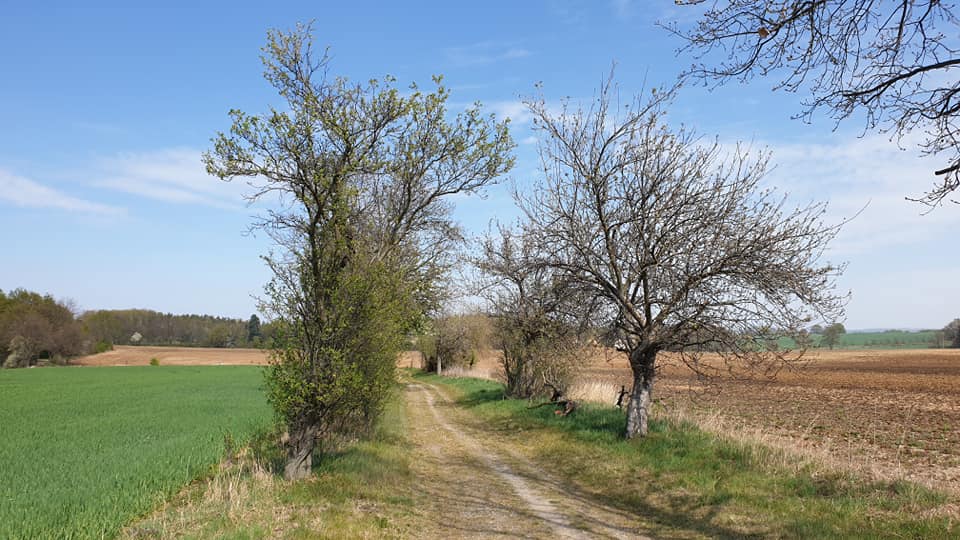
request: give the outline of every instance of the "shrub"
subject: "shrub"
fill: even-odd
[[[152,366],[159,366],[160,364],[159,360],[155,357],[153,357],[152,359],[151,357],[149,364]]]

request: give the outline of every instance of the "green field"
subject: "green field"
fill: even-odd
[[[96,538],[114,536],[127,522],[152,510],[192,480],[210,473],[223,456],[226,436],[242,441],[269,424],[272,416],[261,389],[262,378],[259,367],[145,367],[0,370],[0,538]]]
[[[929,348],[933,346],[936,332],[932,331],[924,331],[912,332],[891,330],[882,332],[864,333],[850,333],[841,335],[839,339],[838,348],[890,349],[895,348]]]
[[[931,330],[913,331],[890,330],[881,332],[853,332],[840,335],[834,349],[922,349],[936,347],[938,343],[936,336],[937,332]],[[788,338],[780,338],[779,347],[790,348],[796,347],[795,341]],[[812,345],[817,348],[821,345],[822,335],[811,335]]]

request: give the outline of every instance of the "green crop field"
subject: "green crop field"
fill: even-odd
[[[146,513],[194,479],[208,474],[224,455],[225,436],[241,442],[270,423],[271,413],[261,388],[262,378],[258,367],[196,367],[57,368],[1,371],[0,376],[0,538],[97,538],[114,536],[127,522]]]
[[[892,330],[891,331],[864,333],[849,333],[840,336],[838,346],[842,348],[863,348],[878,349],[901,348],[928,348],[934,345],[936,332],[930,331],[923,331],[913,332]]]
[[[891,330],[879,332],[853,332],[840,335],[834,349],[922,349],[934,347],[939,343],[936,338],[938,332],[932,331],[912,331]],[[795,341],[788,338],[780,338],[779,346],[787,348],[796,347]],[[820,347],[822,335],[811,335],[813,347]]]

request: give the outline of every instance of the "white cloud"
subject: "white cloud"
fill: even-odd
[[[533,117],[528,108],[524,103],[518,100],[512,101],[499,101],[483,102],[484,107],[494,113],[498,119],[510,118],[513,127],[527,124],[531,122]]]
[[[852,218],[843,228],[834,245],[834,252],[846,255],[929,241],[960,225],[960,213],[954,208],[946,207],[923,215],[928,208],[905,198],[919,195],[934,182],[935,159],[922,159],[915,150],[904,151],[883,135],[869,135],[861,138],[843,139],[835,135],[833,140],[820,143],[779,143],[769,145],[776,168],[768,177],[769,183],[790,194],[793,201],[829,200],[828,218],[836,222]],[[913,148],[911,141],[902,141],[904,147]]]
[[[0,200],[22,207],[39,208],[52,208],[76,212],[112,216],[123,214],[124,209],[93,202],[72,196],[27,178],[15,175],[0,169]]]
[[[487,41],[461,47],[453,47],[443,50],[447,58],[452,64],[461,67],[499,62],[499,61],[517,59],[527,57],[532,54],[528,49],[509,44]]]
[[[220,208],[239,209],[244,205],[243,195],[248,189],[243,181],[223,182],[207,174],[203,164],[201,151],[187,148],[178,148],[148,152],[123,154],[100,160],[97,175],[93,182],[96,186],[133,194],[170,203],[207,205]]]

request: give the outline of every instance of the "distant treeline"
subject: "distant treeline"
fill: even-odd
[[[202,315],[177,315],[141,309],[123,310],[99,310],[85,312],[80,318],[87,335],[96,343],[113,345],[119,344],[166,345],[212,347],[261,347],[272,336],[272,324],[262,324],[255,314],[248,320]]]
[[[21,289],[17,289],[6,294],[0,289],[0,364],[6,367],[23,367],[36,364],[38,360],[47,360],[61,364],[67,358],[85,353],[85,338],[82,325],[77,321],[71,308],[63,302],[58,302],[49,295],[42,295]]]
[[[60,364],[75,356],[109,350],[116,344],[194,346],[205,347],[262,347],[269,343],[274,331],[274,324],[262,323],[255,314],[246,320],[200,315],[175,315],[140,309],[88,311],[79,316],[69,302],[59,301],[50,296],[20,289],[7,293],[0,290],[0,364],[4,367],[25,367],[44,362]]]

